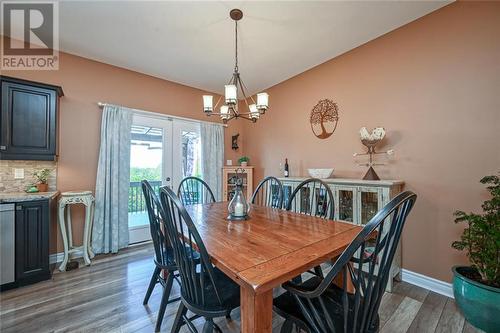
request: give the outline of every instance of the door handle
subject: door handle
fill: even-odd
[[[166,181],[170,181],[172,179],[170,177],[166,177]]]

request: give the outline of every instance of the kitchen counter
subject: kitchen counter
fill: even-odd
[[[53,191],[49,192],[39,192],[35,193],[17,192],[0,192],[0,203],[10,203],[23,202],[37,200],[48,199],[52,199],[58,196],[60,192],[58,191]]]

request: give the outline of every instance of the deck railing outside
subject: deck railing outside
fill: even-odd
[[[142,191],[141,182],[130,182],[129,193],[128,208],[128,212],[131,213],[143,212],[146,211],[146,206],[144,196]],[[162,183],[161,181],[149,181],[150,184],[155,192],[158,193]]]

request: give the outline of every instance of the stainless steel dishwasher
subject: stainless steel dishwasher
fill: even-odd
[[[15,281],[15,204],[0,204],[0,286]]]

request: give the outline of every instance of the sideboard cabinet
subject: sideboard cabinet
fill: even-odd
[[[59,104],[59,99],[63,94],[62,89],[56,86],[13,78],[0,75],[1,93],[0,103],[1,107],[0,122],[1,133],[0,138],[0,159],[5,160],[55,160],[57,153],[57,120]]]
[[[339,220],[360,225],[366,224],[385,205],[403,189],[404,182],[399,180],[362,180],[352,179],[333,178],[322,180],[329,185],[334,195],[334,216],[335,220]],[[283,184],[284,192],[284,206],[285,208],[291,194],[298,184],[308,178],[279,178]],[[401,270],[401,247],[398,246],[391,269],[391,278],[399,277]],[[299,195],[306,197],[312,194],[305,188]],[[387,287],[388,292],[392,290],[392,279],[389,279]],[[309,200],[304,197],[304,202],[321,202],[321,200]],[[322,195],[317,193],[315,195]]]

